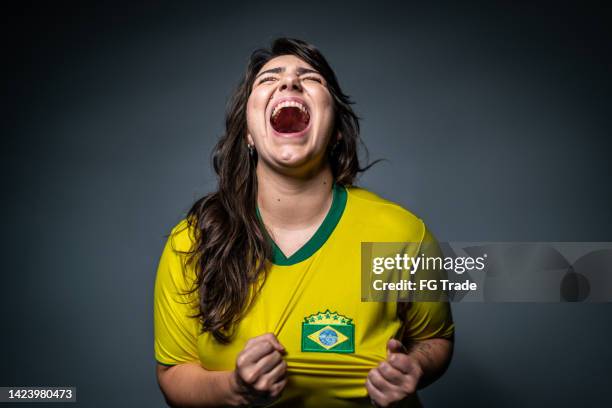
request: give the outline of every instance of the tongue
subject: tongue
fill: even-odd
[[[307,127],[309,119],[307,114],[303,112],[298,108],[294,107],[287,107],[281,109],[275,116],[271,118],[271,124],[274,129],[275,130],[280,133],[293,133],[302,131]]]

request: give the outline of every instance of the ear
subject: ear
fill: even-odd
[[[335,142],[333,143],[339,143],[342,139],[342,133],[339,131],[338,131],[335,138]]]
[[[247,144],[254,145],[254,142],[251,135],[249,134],[251,133],[247,133],[246,140],[247,138]]]

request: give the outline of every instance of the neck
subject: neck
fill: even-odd
[[[330,166],[326,165],[306,178],[297,178],[273,172],[263,166],[257,166],[258,190],[258,202],[259,210],[268,226],[281,226],[285,229],[297,229],[306,227],[318,222],[323,218],[331,206],[333,178]]]

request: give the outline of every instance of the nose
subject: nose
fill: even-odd
[[[300,85],[298,77],[294,74],[288,74],[284,76],[283,76],[279,85],[279,90],[281,91],[288,90],[301,91],[301,85]]]

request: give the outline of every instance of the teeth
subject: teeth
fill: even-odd
[[[281,109],[287,107],[294,107],[298,108],[303,112],[307,114],[308,114],[308,112],[305,106],[299,102],[295,101],[283,101],[275,106],[272,113],[272,117],[274,117],[280,110]]]

